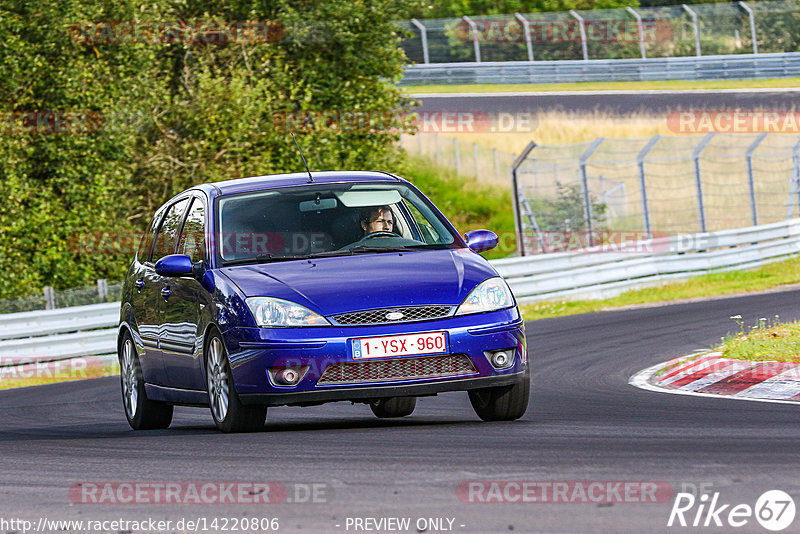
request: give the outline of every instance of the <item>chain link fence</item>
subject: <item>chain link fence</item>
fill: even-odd
[[[784,52],[800,51],[800,0],[765,0],[760,1],[591,10],[587,11],[549,12],[402,21],[397,24],[411,35],[403,40],[402,45],[411,63],[441,63],[644,58]]]
[[[776,222],[800,216],[800,135],[772,134],[711,134],[679,136],[657,136],[647,139],[597,139],[591,142],[559,146],[529,146],[512,168],[512,178],[515,183],[517,231],[522,236],[520,253],[544,252],[582,248],[615,232],[627,232],[625,239],[646,239],[651,237],[716,231]],[[588,239],[570,239],[563,236],[581,233]],[[558,235],[559,246],[553,247],[553,235]]]
[[[0,314],[70,307],[119,301],[121,299],[123,282],[119,281],[108,283],[105,279],[100,279],[95,286],[87,286],[62,290],[56,290],[51,287],[45,287],[40,294],[16,299],[0,300]]]

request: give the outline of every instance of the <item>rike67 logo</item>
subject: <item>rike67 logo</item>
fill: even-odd
[[[795,517],[796,510],[794,500],[786,492],[779,490],[769,490],[762,494],[757,500],[754,507],[744,503],[734,505],[720,501],[720,493],[716,492],[711,495],[704,493],[697,497],[691,493],[677,493],[667,524],[668,527],[676,526],[707,527],[730,527],[737,528],[749,525],[754,517],[761,527],[771,531],[782,531],[791,525]]]

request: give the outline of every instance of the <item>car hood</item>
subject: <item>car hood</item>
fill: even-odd
[[[434,304],[454,306],[460,304],[478,283],[497,275],[493,267],[482,257],[468,249],[447,249],[392,253],[380,253],[268,263],[225,267],[219,270],[234,282],[246,296],[269,296],[296,302],[326,316],[367,309]]]

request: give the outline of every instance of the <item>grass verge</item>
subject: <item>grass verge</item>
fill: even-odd
[[[761,361],[766,360],[784,362],[800,363],[800,322],[781,323],[778,315],[771,319],[765,318],[759,318],[757,323],[747,330],[741,316],[737,315],[731,318],[737,322],[738,332],[725,337],[715,349],[721,351],[724,357],[743,360]]]
[[[660,286],[626,292],[614,298],[599,300],[549,301],[521,306],[524,319],[529,320],[608,310],[628,306],[672,302],[685,300],[762,291],[800,282],[800,256],[763,266],[753,270],[721,272],[698,276],[686,281],[670,283]]]
[[[686,80],[652,81],[606,82],[546,83],[538,84],[479,84],[457,85],[406,85],[401,88],[408,94],[434,93],[473,93],[514,92],[550,92],[573,91],[609,91],[632,90],[701,90],[722,89],[795,88],[800,86],[800,78],[779,78],[777,79],[715,80],[692,81]]]
[[[120,371],[119,364],[115,362],[100,366],[91,366],[87,368],[71,369],[67,367],[57,368],[50,366],[33,368],[29,366],[25,368],[13,367],[0,368],[0,390],[78,380],[118,375]]]

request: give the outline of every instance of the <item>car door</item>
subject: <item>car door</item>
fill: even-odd
[[[165,210],[156,212],[150,227],[141,242],[133,268],[132,278],[134,284],[131,301],[132,305],[132,325],[139,338],[135,340],[138,347],[143,348],[139,355],[140,362],[145,382],[155,384],[166,384],[166,377],[158,345],[159,337],[159,312],[160,287],[152,260],[152,251],[155,234],[162,221]]]
[[[151,308],[146,312],[153,315],[152,322],[155,327],[152,332],[156,335],[157,345],[153,353],[153,358],[164,370],[162,341],[165,324],[165,308],[170,296],[169,279],[156,273],[155,266],[158,260],[165,256],[175,253],[178,239],[190,197],[184,197],[171,204],[166,211],[156,236],[150,264],[144,282]],[[163,385],[174,387],[166,373]]]
[[[193,276],[165,278],[165,286],[170,293],[164,304],[164,319],[160,343],[165,370],[169,381],[172,386],[184,389],[205,390],[202,356],[202,333],[198,331],[200,320],[201,310],[210,303],[211,296]],[[206,205],[202,197],[194,197],[191,204],[178,241],[177,253],[190,256],[193,263],[202,262],[206,263],[205,228]]]

